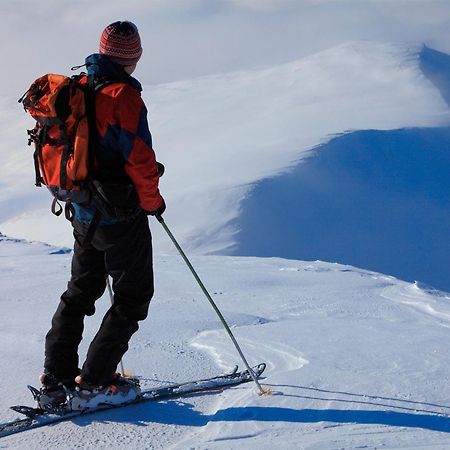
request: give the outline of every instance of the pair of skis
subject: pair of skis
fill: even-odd
[[[0,424],[0,438],[13,434],[47,425],[72,419],[80,416],[84,416],[111,409],[115,409],[131,405],[149,401],[155,401],[175,398],[201,392],[215,390],[219,390],[252,381],[253,377],[248,370],[238,371],[238,365],[233,370],[228,373],[209,378],[143,390],[137,399],[117,405],[103,404],[97,407],[83,411],[74,411],[61,407],[54,411],[50,411],[32,407],[19,405],[10,407],[15,411],[26,416],[26,418],[20,419],[5,423]],[[256,378],[260,377],[266,367],[266,363],[262,363],[252,369],[253,373]],[[35,397],[38,391],[29,385],[30,390]]]

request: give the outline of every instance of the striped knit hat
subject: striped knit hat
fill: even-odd
[[[132,22],[126,21],[117,21],[107,26],[102,33],[99,46],[99,52],[104,55],[105,55],[114,62],[124,66],[130,66],[136,64],[140,59],[142,52],[141,42],[137,27]]]

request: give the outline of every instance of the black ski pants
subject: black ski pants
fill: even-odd
[[[123,354],[127,351],[130,338],[138,329],[138,321],[144,320],[147,316],[149,304],[154,292],[151,236],[147,216],[143,213],[129,221],[110,225],[98,226],[90,243],[83,242],[90,225],[73,222],[75,241],[70,280],[52,320],[52,326],[46,337],[44,370],[62,381],[72,381],[79,372],[78,347],[82,338],[85,316],[92,316],[95,311],[95,303],[104,293],[106,286],[106,279],[109,274],[113,279],[114,302],[104,317],[101,325],[89,348],[86,358],[80,373],[86,381],[93,384],[106,384],[111,381]]]

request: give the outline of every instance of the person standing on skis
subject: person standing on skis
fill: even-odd
[[[138,322],[146,318],[154,289],[153,278],[151,235],[147,215],[161,215],[165,209],[165,202],[157,188],[163,166],[156,161],[147,120],[147,111],[141,96],[141,84],[131,76],[142,54],[141,41],[137,27],[129,21],[118,21],[107,26],[101,35],[99,52],[86,57],[87,72],[104,85],[95,93],[95,118],[96,126],[95,147],[96,167],[95,178],[106,186],[110,185],[119,186],[119,197],[128,199],[127,216],[111,217],[99,216],[95,203],[88,205],[74,203],[73,235],[75,240],[71,269],[71,278],[53,317],[51,328],[46,336],[44,371],[40,378],[42,386],[40,404],[65,403],[66,389],[74,390],[76,402],[72,409],[84,409],[99,403],[98,397],[106,396],[109,403],[131,400],[139,395],[139,388],[116,373],[117,366],[127,349],[130,338],[138,329]],[[104,293],[108,275],[113,279],[114,300],[89,348],[83,366],[79,368],[78,347],[82,338],[84,317],[94,315],[96,302]]]

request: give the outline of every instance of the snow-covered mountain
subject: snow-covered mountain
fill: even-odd
[[[345,133],[314,149],[311,156],[287,172],[257,183],[250,195],[242,204],[242,213],[237,220],[239,232],[235,238],[237,245],[234,254],[261,256],[278,256],[295,259],[336,261],[383,272],[411,281],[418,280],[450,292],[450,126],[438,127],[414,127],[391,130],[357,130]],[[425,47],[420,52],[420,67],[425,76],[434,83],[450,107],[450,56]]]
[[[157,156],[168,167],[161,188],[167,200],[167,221],[175,225],[179,237],[189,250],[204,253],[230,252],[236,244],[234,221],[238,218],[243,200],[257,181],[285,172],[310,154],[313,147],[349,130],[388,130],[409,127],[430,127],[447,125],[450,120],[449,110],[439,92],[420,70],[419,49],[372,42],[358,43],[354,41],[287,64],[269,68],[242,71],[149,87],[143,91],[150,110],[149,115]],[[5,163],[0,167],[0,178],[4,187],[0,194],[0,228],[5,234],[64,245],[72,245],[66,222],[49,215],[49,197],[45,190],[34,188],[31,150],[27,149],[25,129],[33,124],[11,100],[4,107],[4,144],[1,148]],[[161,244],[164,240],[158,238],[154,240],[157,248],[170,252],[170,246]],[[317,184],[325,184],[327,180],[317,180]]]
[[[371,42],[353,42],[286,64],[269,68],[243,71],[148,87],[145,91],[157,155],[167,166],[167,175],[162,181],[162,190],[169,205],[166,216],[187,250],[202,254],[221,254],[277,256],[299,259],[336,261],[383,272],[411,281],[418,280],[450,291],[450,241],[447,236],[450,227],[449,134],[450,113],[446,101],[449,97],[448,56],[433,50]],[[34,187],[32,157],[25,144],[25,130],[29,121],[20,109],[4,104],[3,151],[5,163],[0,169],[3,188],[0,194],[0,228],[5,234],[70,246],[71,238],[66,220],[49,215],[49,195]],[[156,226],[155,247],[164,252],[174,251]]]

